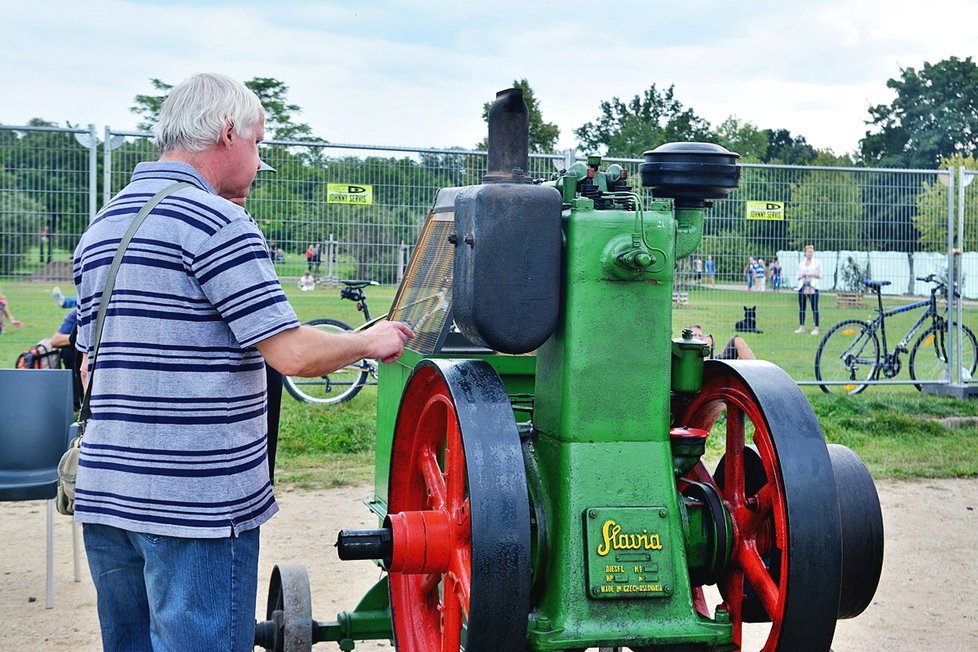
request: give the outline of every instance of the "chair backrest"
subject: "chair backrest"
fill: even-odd
[[[16,477],[37,477],[33,472],[49,471],[55,469],[68,444],[68,430],[74,416],[72,400],[72,371],[63,369],[23,370],[0,368],[0,478],[0,500],[19,500],[15,487],[5,485],[16,484]]]

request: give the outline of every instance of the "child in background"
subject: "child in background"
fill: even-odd
[[[306,270],[301,277],[298,282],[298,288],[302,291],[310,291],[315,289],[315,280],[309,270]]]

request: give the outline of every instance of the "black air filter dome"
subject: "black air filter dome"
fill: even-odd
[[[655,197],[698,201],[725,198],[738,187],[741,169],[736,163],[739,155],[713,143],[686,142],[682,143],[668,143],[644,153],[644,161],[639,168],[643,187],[650,187]]]

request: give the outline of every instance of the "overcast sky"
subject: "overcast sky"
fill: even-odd
[[[945,0],[935,3],[904,0],[798,0],[589,2],[392,0],[388,2],[168,0],[0,0],[0,123],[19,125],[36,116],[54,122],[133,130],[139,118],[128,110],[137,94],[153,93],[150,77],[174,84],[198,71],[223,72],[241,80],[271,76],[289,86],[289,100],[304,109],[297,117],[330,142],[470,148],[486,136],[481,105],[516,79],[528,79],[545,119],[560,126],[560,148],[576,146],[573,130],[598,117],[600,102],[617,96],[625,102],[655,84],[660,90],[674,84],[676,98],[715,126],[731,115],[762,128],[785,128],[839,154],[854,151],[865,132],[869,106],[893,101],[886,80],[899,77],[901,69],[975,54],[978,26],[978,0]]]

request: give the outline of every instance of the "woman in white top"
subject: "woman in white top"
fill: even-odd
[[[812,245],[806,245],[804,249],[804,258],[798,267],[797,278],[799,282],[798,298],[799,308],[799,326],[795,333],[805,333],[806,307],[806,302],[811,304],[814,322],[814,327],[810,334],[819,335],[819,309],[818,304],[819,292],[818,287],[819,281],[822,277],[822,267],[821,262],[813,257],[814,251]]]

